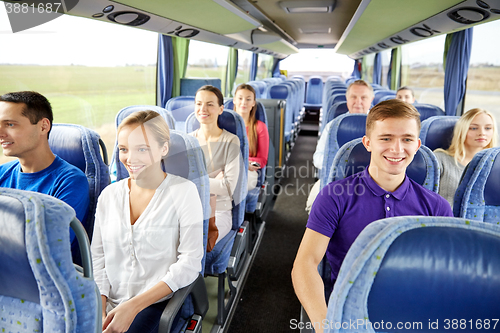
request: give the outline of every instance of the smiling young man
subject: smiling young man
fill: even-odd
[[[5,187],[44,193],[57,198],[67,203],[75,210],[77,218],[84,224],[88,212],[89,200],[89,188],[87,178],[83,172],[52,153],[47,139],[52,126],[53,113],[49,101],[39,93],[28,91],[3,94],[0,98],[0,140],[4,156],[17,157],[17,160],[0,165],[0,187]],[[77,251],[77,241],[73,242],[75,235],[71,232],[72,247]]]
[[[371,154],[369,167],[362,172],[329,184],[322,189],[312,207],[306,230],[297,254],[292,273],[292,278],[296,294],[307,312],[312,323],[316,323],[316,332],[322,332],[321,323],[326,318],[327,308],[325,300],[323,282],[316,268],[326,254],[332,270],[332,283],[336,280],[339,270],[346,254],[359,233],[371,222],[388,217],[413,215],[430,216],[453,216],[448,202],[437,194],[424,188],[407,177],[405,172],[421,144],[419,137],[420,127],[419,112],[411,105],[399,100],[390,100],[377,104],[368,114],[366,126],[366,134],[363,138],[363,144]]]

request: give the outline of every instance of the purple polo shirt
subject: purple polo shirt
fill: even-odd
[[[406,176],[401,186],[393,192],[388,192],[375,183],[369,174],[367,169],[344,179],[330,183],[322,189],[313,204],[306,227],[330,238],[326,254],[332,270],[331,272],[332,280],[336,279],[345,256],[355,239],[366,226],[372,222],[380,219],[397,216],[453,216],[450,206],[447,201],[436,193],[426,189]]]

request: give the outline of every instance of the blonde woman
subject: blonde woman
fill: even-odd
[[[102,299],[103,332],[153,333],[158,331],[159,320],[168,300],[175,291],[192,283],[201,271],[201,262],[203,255],[203,217],[201,201],[196,187],[192,182],[177,176],[165,173],[161,168],[162,160],[168,153],[170,136],[169,129],[164,119],[155,111],[140,111],[132,114],[124,119],[118,128],[118,137],[119,160],[126,167],[130,177],[110,185],[104,189],[98,200],[93,238],[91,247],[95,280],[99,288]]]
[[[267,165],[268,154],[269,150],[269,133],[265,123],[256,119],[256,114],[257,108],[255,96],[255,89],[251,86],[246,84],[242,84],[237,87],[233,100],[234,110],[244,119],[249,145],[248,190],[251,190],[256,187],[258,179],[257,169],[258,170]]]
[[[434,152],[440,164],[440,179],[439,194],[442,196],[453,206],[453,199],[461,177],[466,165],[470,162],[476,153],[484,149],[495,147],[497,144],[498,137],[495,118],[491,113],[483,109],[478,108],[474,108],[463,114],[457,122],[454,129],[452,141],[450,146],[447,150],[437,149]]]
[[[239,180],[240,156],[240,141],[237,136],[219,127],[217,122],[219,117],[223,112],[223,96],[219,89],[213,86],[207,85],[199,88],[195,96],[195,116],[200,124],[200,128],[190,134],[197,138],[204,153],[210,185],[210,191],[211,195],[216,195],[215,224],[217,228],[218,234],[211,232],[214,223],[210,222],[207,249],[209,252],[216,243],[226,236],[232,228],[232,205],[233,195]],[[217,236],[214,241],[212,235]]]

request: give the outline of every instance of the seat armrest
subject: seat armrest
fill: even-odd
[[[162,314],[159,325],[158,333],[169,333],[172,327],[173,321],[184,303],[188,295],[191,294],[194,308],[194,313],[199,315],[203,318],[208,310],[208,295],[203,277],[199,274],[196,280],[189,285],[176,291],[173,296],[169,301]]]

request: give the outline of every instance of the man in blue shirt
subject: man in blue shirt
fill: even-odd
[[[0,142],[5,156],[17,157],[17,160],[0,165],[0,187],[6,187],[43,193],[53,196],[65,202],[75,210],[77,218],[84,224],[88,213],[89,201],[89,188],[87,178],[81,170],[53,154],[49,146],[48,138],[52,125],[53,116],[51,106],[48,100],[40,94],[35,92],[25,91],[10,93],[0,96]],[[71,238],[73,253],[78,252],[77,241],[73,242],[75,236],[71,231]]]
[[[332,269],[332,280],[336,279],[341,265],[348,250],[361,231],[373,221],[387,217],[411,215],[434,216],[453,216],[448,202],[437,194],[424,188],[407,177],[405,172],[421,144],[419,137],[420,129],[420,119],[418,111],[411,105],[399,100],[390,100],[377,104],[367,115],[366,134],[363,138],[363,144],[371,154],[370,164],[366,170],[344,179],[329,184],[323,188],[313,204],[305,232],[295,260],[292,275],[295,292],[316,328],[316,332],[322,332],[322,322],[326,318],[327,308],[325,299],[323,282],[317,270],[318,265],[326,254]]]

